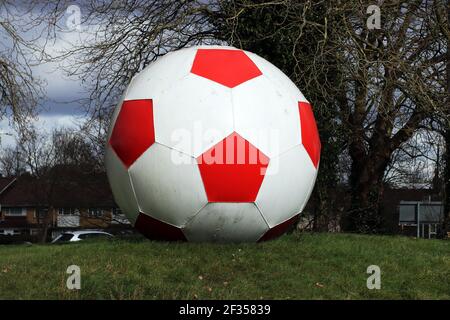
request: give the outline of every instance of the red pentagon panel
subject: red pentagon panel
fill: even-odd
[[[295,222],[297,222],[299,215],[295,215],[295,216],[283,222],[268,230],[258,241],[259,242],[265,241],[277,238],[278,237],[285,233]]]
[[[179,228],[163,222],[157,219],[151,217],[143,213],[139,213],[138,217],[135,224],[135,228],[141,233],[149,239],[152,240],[180,241],[187,241],[181,229]]]
[[[251,59],[241,50],[213,49],[198,49],[192,67],[191,72],[195,74],[221,84],[230,88],[236,87],[236,86],[261,75],[262,73]]]
[[[320,158],[321,144],[317,127],[313,112],[310,104],[306,102],[298,102],[299,111],[300,115],[301,127],[302,143],[310,157],[315,167],[317,168]]]
[[[145,100],[132,100],[124,101],[113,129],[109,143],[123,163],[127,168],[136,161],[137,158],[155,142],[153,111],[153,104],[151,99],[147,99]]]
[[[254,202],[258,192],[264,178],[265,172],[269,163],[269,158],[238,134],[234,132],[229,136],[202,154],[197,159],[201,175],[207,196],[209,202]]]

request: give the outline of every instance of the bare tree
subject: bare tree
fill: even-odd
[[[313,93],[312,100],[318,119],[321,139],[325,128],[337,127],[332,133],[346,139],[343,147],[351,160],[349,182],[351,190],[351,205],[345,216],[344,227],[349,231],[372,232],[377,230],[380,223],[379,206],[386,177],[385,173],[394,159],[396,152],[406,144],[419,129],[428,128],[431,120],[448,113],[444,80],[446,55],[445,38],[441,29],[443,23],[437,18],[440,13],[443,1],[392,1],[380,3],[382,21],[379,29],[372,30],[367,27],[367,9],[373,1],[303,1],[267,1],[257,2],[243,0],[228,2],[221,24],[226,30],[226,39],[244,47],[258,38],[256,50],[270,56],[275,63],[293,71],[288,73],[301,89],[306,88]],[[262,34],[256,16],[260,23],[270,25],[268,32]],[[328,143],[336,143],[325,133],[324,150]],[[324,98],[324,103],[319,102],[320,93]],[[315,29],[316,36],[308,30]]]
[[[385,171],[383,180],[385,185],[392,188],[399,188],[428,189],[433,188],[434,181],[440,178],[440,171],[441,151],[443,147],[443,139],[438,133],[428,128],[424,128],[416,131],[414,135],[405,143],[393,152],[388,166]],[[434,190],[439,194],[440,190]]]
[[[154,60],[170,51],[196,44],[208,42],[216,42],[213,31],[208,20],[210,12],[216,10],[217,6],[214,1],[189,0],[185,1],[173,0],[133,0],[102,2],[91,0],[86,0],[79,6],[84,9],[81,22],[82,40],[73,43],[57,57],[62,62],[62,66],[69,76],[82,79],[89,93],[89,97],[81,102],[93,119],[85,124],[85,128],[92,125],[87,132],[98,131],[104,132],[108,126],[112,110],[122,94],[132,77]],[[102,147],[105,142],[101,141]]]
[[[339,105],[341,120],[349,132],[349,154],[352,160],[350,180],[352,192],[352,203],[347,215],[346,226],[348,230],[369,232],[377,228],[379,224],[378,205],[383,192],[384,173],[390,163],[392,154],[412,137],[415,132],[424,125],[425,121],[446,108],[443,102],[443,72],[445,53],[442,49],[443,38],[436,20],[436,2],[418,1],[413,2],[393,1],[382,5],[383,23],[381,30],[367,30],[365,10],[371,3],[365,2],[355,7],[354,2],[338,9],[344,18],[339,21],[343,25],[333,41],[341,45],[338,64],[347,77],[346,84],[347,88],[346,96]]]
[[[62,165],[69,166],[67,165],[79,166],[89,173],[93,173],[102,170],[103,165],[99,163],[102,162],[102,158],[99,158],[96,152],[95,145],[86,140],[86,136],[83,132],[65,128],[54,129],[52,133],[52,143],[54,155],[53,166],[58,165]]]
[[[450,111],[449,113],[450,107],[450,1],[446,1],[438,1],[437,4],[436,14],[441,30],[445,37],[446,43],[446,79],[445,86],[447,95],[447,99],[445,101],[447,107],[446,112],[440,117],[442,130],[440,132],[444,138],[445,144],[445,148],[444,163],[445,167],[444,174],[444,215],[443,232],[450,232]]]
[[[20,1],[0,0],[0,34],[1,38],[0,53],[0,118],[7,116],[16,124],[22,124],[31,117],[36,115],[36,108],[44,94],[44,82],[34,75],[32,68],[48,58],[46,51],[47,42],[54,37],[56,14],[57,3],[36,1]]]
[[[18,176],[25,172],[25,164],[21,150],[17,147],[8,146],[10,147],[3,148],[2,152],[0,156],[0,175],[7,177],[13,177]]]
[[[339,157],[345,148],[346,137],[341,132],[343,127],[338,124],[336,102],[346,89],[342,85],[342,75],[337,68],[336,51],[329,48],[328,34],[332,28],[328,24],[335,4],[330,1],[263,1],[257,2],[245,0],[238,1],[222,1],[221,10],[216,12],[212,20],[217,27],[220,38],[234,46],[254,52],[264,57],[273,63],[292,79],[312,104],[319,129],[322,146],[321,159],[318,177],[311,199],[316,205],[314,209],[313,229],[317,231],[328,230],[330,224],[329,220],[337,217],[335,200],[338,198],[335,191],[339,181]]]
[[[34,128],[30,126],[30,130],[22,131],[18,143],[18,147],[26,165],[26,169],[30,174],[29,178],[32,189],[32,196],[37,206],[37,221],[41,228],[41,239],[44,243],[47,237],[48,229],[52,226],[53,222],[55,209],[61,201],[60,197],[62,191],[79,193],[81,188],[88,189],[90,188],[89,184],[85,184],[81,177],[88,177],[99,172],[98,161],[91,146],[85,139],[82,133],[69,129],[62,128],[53,130],[51,134],[39,132]],[[93,193],[97,190],[91,190]],[[77,198],[74,193],[73,197]]]

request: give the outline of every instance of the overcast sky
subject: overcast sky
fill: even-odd
[[[75,77],[67,77],[63,72],[59,63],[45,63],[33,68],[33,74],[45,82],[44,84],[45,96],[39,109],[40,111],[38,117],[35,122],[38,128],[42,130],[50,131],[54,128],[61,127],[74,127],[83,120],[84,113],[78,101],[77,100],[87,96],[86,89],[82,87],[81,80]],[[54,54],[68,46],[75,41],[79,40],[82,35],[79,31],[70,29],[62,24],[62,31],[57,32],[57,36],[54,42],[47,45],[47,53]],[[5,118],[0,120],[0,132],[7,133],[14,133],[9,123],[9,119]],[[11,136],[1,134],[1,147],[15,144],[15,138]],[[26,34],[25,37],[32,37],[32,34]]]

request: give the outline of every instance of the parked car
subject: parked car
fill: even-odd
[[[71,231],[65,232],[56,237],[52,242],[53,243],[59,243],[76,242],[84,240],[99,239],[106,239],[115,237],[111,234],[106,232],[95,230],[84,230],[80,231]]]

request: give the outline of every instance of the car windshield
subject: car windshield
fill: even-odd
[[[55,242],[67,242],[71,240],[73,236],[73,234],[67,233],[62,233],[60,237],[55,240]]]
[[[88,239],[95,239],[108,238],[109,236],[108,234],[100,233],[86,233],[88,234],[84,234],[77,236],[81,239],[87,240]]]

